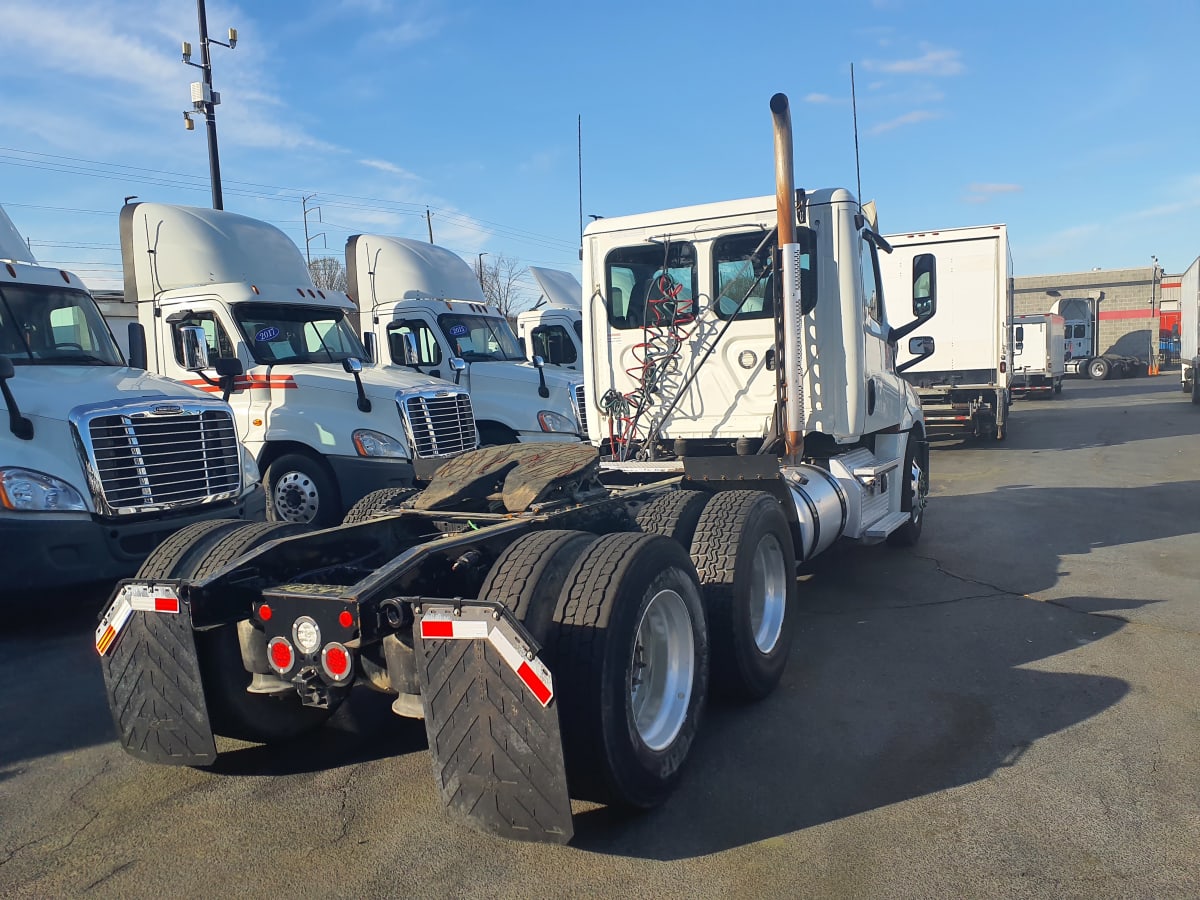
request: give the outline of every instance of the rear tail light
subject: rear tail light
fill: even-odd
[[[345,646],[337,642],[331,642],[324,647],[321,656],[322,666],[329,677],[336,681],[342,681],[349,677],[351,670],[351,660],[350,653]]]
[[[285,674],[293,668],[295,660],[295,655],[292,647],[285,637],[275,637],[268,644],[268,657],[270,666],[280,674]]]

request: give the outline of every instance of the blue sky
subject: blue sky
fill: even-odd
[[[226,208],[273,222],[304,246],[301,196],[315,194],[309,219],[313,255],[341,255],[347,235],[362,231],[426,238],[428,206],[436,241],[471,260],[481,252],[578,273],[580,199],[576,117],[582,117],[583,214],[618,215],[773,192],[769,97],[781,90],[791,97],[798,187],[856,186],[849,67],[855,65],[864,199],[876,199],[885,233],[1007,222],[1016,275],[1146,266],[1154,255],[1169,274],[1183,271],[1200,252],[1200,128],[1197,124],[1200,6],[1194,0],[1145,4],[1056,2],[989,4],[889,0],[776,4],[609,2],[593,3],[342,0],[257,0],[236,4],[209,0],[209,34],[222,40],[230,24],[240,31],[236,51],[213,47],[214,82],[223,99],[217,117]],[[75,269],[93,289],[120,286],[117,216],[123,197],[206,206],[210,200],[204,123],[187,133],[181,115],[200,72],[180,63],[179,41],[191,40],[199,60],[195,0],[4,0],[0,31],[0,200],[40,260]]]

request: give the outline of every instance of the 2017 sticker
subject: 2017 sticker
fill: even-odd
[[[262,329],[256,333],[255,338],[256,342],[265,342],[273,340],[278,337],[280,333],[280,329],[274,326],[270,326]]]
[[[467,334],[469,330],[466,325],[460,324],[452,325],[448,330],[448,334],[453,337],[459,337]]]

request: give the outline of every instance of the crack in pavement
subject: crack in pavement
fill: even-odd
[[[99,770],[95,772],[79,787],[69,795],[67,803],[75,806],[90,814],[88,819],[81,825],[75,828],[65,843],[54,849],[52,853],[57,854],[70,847],[79,835],[99,817],[99,811],[92,809],[77,801],[78,795],[89,787],[99,778],[108,771],[110,763],[107,759]],[[50,840],[56,834],[52,833],[35,837],[9,851],[0,861],[0,866],[7,864],[19,853],[31,846]]]
[[[137,863],[138,859],[132,859],[121,864],[100,878],[83,888],[83,892],[89,892],[122,871]]]

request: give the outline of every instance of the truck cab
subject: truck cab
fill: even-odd
[[[315,288],[297,246],[273,225],[224,211],[136,202],[121,209],[121,233],[125,264],[125,301],[136,300],[137,318],[145,332],[150,369],[213,394],[226,394],[235,411],[239,433],[264,470],[270,519],[326,526],[340,522],[345,511],[369,491],[387,487],[407,487],[430,476],[443,461],[478,445],[471,403],[466,389],[420,372],[362,365],[367,354],[357,334],[358,309],[345,293]],[[215,369],[193,374],[185,368],[182,335],[187,327],[202,328],[211,360],[238,360],[245,373],[233,378]]]
[[[0,432],[0,535],[7,563],[1,592],[57,588],[130,575],[155,546],[186,525],[217,518],[262,519],[263,499],[256,463],[238,439],[230,406],[217,397],[127,365],[90,293],[74,273],[39,265],[5,213],[0,209],[0,381],[8,418]]]
[[[492,445],[520,442],[578,440],[583,434],[582,378],[546,366],[540,356],[528,361],[507,319],[486,303],[480,284],[468,265],[453,252],[424,242],[387,236],[365,234],[352,236],[346,246],[347,279],[362,307],[362,328],[375,345],[378,360],[388,366],[402,366],[426,375],[451,378],[471,393],[481,444]],[[450,364],[457,359],[466,364],[459,372],[451,371]]]
[[[549,364],[579,371],[583,355],[582,288],[578,280],[568,272],[530,266],[529,270],[542,289],[543,298],[537,307],[518,313],[516,331],[522,347],[527,356],[540,356]]]

